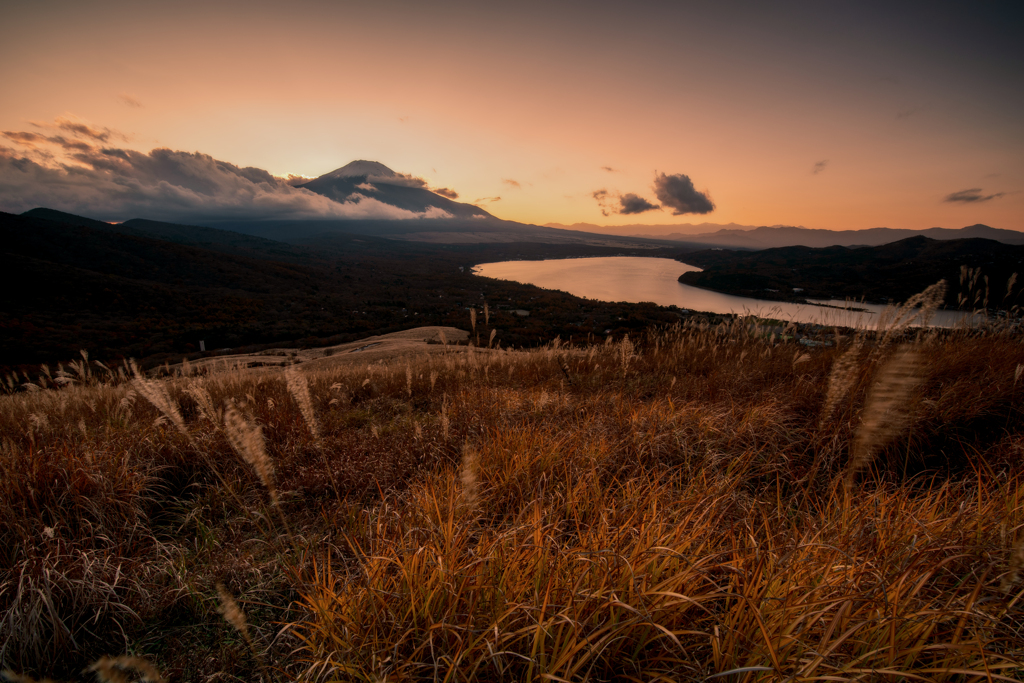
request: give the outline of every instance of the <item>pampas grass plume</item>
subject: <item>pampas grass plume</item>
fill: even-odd
[[[859,357],[863,344],[858,340],[852,344],[848,350],[834,362],[832,370],[830,374],[825,404],[821,414],[822,423],[829,419],[842,398],[848,394],[856,379],[859,366]]]
[[[304,418],[314,438],[319,439],[319,428],[315,415],[307,381],[294,366],[290,366],[285,369],[285,376],[288,389],[297,403]]]
[[[474,509],[477,505],[479,498],[479,456],[475,449],[466,443],[463,448],[463,453],[460,471],[460,480],[463,503],[470,509]]]
[[[845,483],[849,490],[858,472],[870,465],[879,450],[903,431],[910,421],[909,402],[921,379],[924,360],[920,351],[908,345],[903,345],[880,368],[866,398],[859,426],[854,440]]]
[[[253,467],[263,484],[269,492],[274,503],[278,500],[276,487],[274,481],[274,469],[272,461],[266,451],[264,439],[260,427],[249,423],[232,403],[227,403],[224,415],[225,432],[233,447],[245,461]]]
[[[86,671],[95,673],[102,683],[130,683],[135,680],[151,683],[163,683],[164,679],[156,668],[148,661],[140,657],[128,656],[121,656],[117,657],[104,657],[92,664]],[[130,676],[129,672],[135,674]]]
[[[164,383],[158,380],[149,380],[144,377],[134,361],[130,361],[130,366],[135,377],[134,384],[139,393],[152,404],[186,437],[190,437],[177,405],[170,396]]]
[[[237,603],[231,594],[222,583],[218,582],[216,586],[220,603],[219,612],[223,615],[225,619],[237,632],[243,636],[247,643],[251,649],[253,645],[249,630],[245,613]]]

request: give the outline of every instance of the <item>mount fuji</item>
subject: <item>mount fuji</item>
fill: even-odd
[[[454,201],[430,191],[423,180],[407,175],[397,173],[377,161],[357,160],[306,183],[298,186],[339,202],[357,201],[363,198],[372,198],[383,203],[433,218],[478,219],[496,219],[493,215],[474,205]]]

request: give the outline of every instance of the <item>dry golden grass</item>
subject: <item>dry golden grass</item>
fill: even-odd
[[[432,354],[352,363],[306,362],[294,369],[262,368],[153,380],[93,368],[86,358],[60,387],[0,397],[0,659],[17,676],[74,677],[93,662],[108,680],[201,680],[232,675],[243,680],[762,680],[1018,680],[1024,673],[1021,566],[1024,511],[1023,343],[1010,328],[920,334],[902,316],[891,327],[826,349],[777,342],[748,323],[686,326],[584,348],[555,343],[530,353],[435,345]]]

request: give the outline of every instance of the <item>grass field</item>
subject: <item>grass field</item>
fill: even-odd
[[[109,680],[512,681],[1020,680],[1024,674],[1024,412],[1024,344],[1007,328],[935,332],[895,325],[887,332],[837,337],[833,347],[809,348],[763,335],[750,322],[717,325],[694,323],[600,344],[518,351],[460,347],[372,362],[232,370],[154,380],[80,361],[40,382],[61,387],[0,395],[0,658],[11,680],[92,678]]]

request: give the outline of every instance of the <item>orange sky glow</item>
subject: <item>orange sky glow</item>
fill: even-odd
[[[976,223],[1024,231],[1024,83],[1019,14],[941,3],[909,4],[897,12],[880,3],[636,2],[492,3],[344,2],[42,2],[6,8],[9,32],[0,46],[0,147],[51,166],[68,161],[23,134],[82,136],[59,122],[77,121],[107,135],[90,143],[146,152],[158,147],[202,153],[236,166],[314,177],[358,159],[370,159],[458,192],[460,201],[476,202],[500,218],[532,223],[661,224],[696,223],[781,224],[833,229],[961,227]],[[655,203],[655,172],[685,175],[716,204],[713,213],[675,215],[668,209],[616,214],[617,198],[630,192]],[[13,203],[0,178],[0,211]],[[602,208],[593,195],[601,189],[613,200]]]

